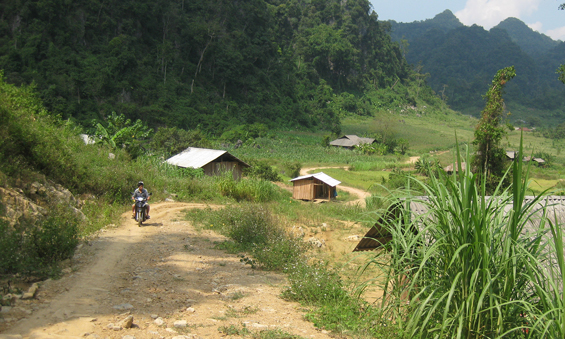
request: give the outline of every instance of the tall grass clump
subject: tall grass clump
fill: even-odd
[[[383,273],[380,279],[384,293],[380,302],[382,319],[390,320],[410,338],[488,338],[517,337],[550,338],[563,337],[565,326],[563,302],[563,247],[560,225],[554,225],[541,196],[526,199],[528,170],[523,171],[522,162],[517,160],[512,167],[512,186],[505,190],[499,185],[490,197],[485,196],[485,180],[477,182],[477,176],[467,169],[450,178],[440,174],[438,178],[431,176],[427,184],[413,178],[413,182],[424,190],[427,198],[417,197],[402,200],[396,205],[400,216],[382,225],[391,233],[393,240],[367,264],[379,266]],[[551,229],[554,241],[547,241]]]
[[[265,202],[274,201],[282,199],[284,195],[277,186],[270,182],[259,178],[251,178],[239,180],[235,180],[231,172],[225,172],[216,178],[216,186],[221,195],[240,201],[257,202]]]
[[[221,246],[233,252],[246,252],[254,258],[253,263],[260,267],[270,270],[282,270],[288,265],[300,261],[306,250],[306,244],[300,239],[287,232],[281,221],[272,214],[270,209],[263,205],[246,203],[235,206],[228,206],[224,209],[216,210],[190,211],[187,215],[188,219],[203,227],[213,229],[230,238],[232,242]]]

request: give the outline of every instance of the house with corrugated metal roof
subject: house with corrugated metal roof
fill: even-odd
[[[526,162],[533,161],[539,165],[540,166],[546,165],[545,164],[545,160],[541,158],[532,157],[530,156],[525,156],[527,157],[523,157],[523,162]],[[515,160],[519,153],[516,151],[507,151],[506,154],[507,158],[513,161]]]
[[[342,137],[332,141],[329,143],[331,146],[342,147],[350,149],[354,148],[355,146],[359,146],[363,144],[371,144],[375,142],[375,139],[371,138],[358,137],[357,135],[344,135]]]
[[[431,218],[431,216],[426,216],[429,211],[428,207],[429,197],[425,196],[415,197],[409,203],[404,200],[400,200],[394,203],[381,215],[377,221],[359,242],[353,251],[368,251],[378,249],[387,243],[392,240],[392,236],[387,230],[385,225],[397,220],[409,220],[413,221],[421,217]],[[544,206],[546,209],[546,217],[557,225],[561,225],[565,224],[565,196],[547,196],[540,199],[532,209],[532,213],[523,230],[526,234],[536,234],[539,228]],[[530,203],[534,200],[535,196],[526,196],[524,199],[524,204]],[[509,213],[513,207],[511,202],[504,207],[504,213]],[[421,224],[409,231],[416,232],[422,232]],[[409,219],[403,217],[406,212],[410,213]],[[493,197],[485,197],[485,199],[490,199]]]
[[[251,166],[227,152],[228,151],[190,147],[180,153],[166,160],[169,164],[184,168],[193,168],[195,169],[202,168],[205,174],[210,176],[219,174],[230,170],[233,173],[234,179],[240,179],[242,176],[243,168],[247,168]]]
[[[290,180],[293,184],[293,199],[311,201],[320,199],[329,201],[337,195],[336,188],[341,182],[333,178],[322,172],[317,172],[319,173],[305,175]]]

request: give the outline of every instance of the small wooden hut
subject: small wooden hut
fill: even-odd
[[[329,201],[336,196],[336,186],[342,182],[334,179],[322,172],[305,175],[290,180],[293,184],[293,198],[299,200],[306,200],[310,201],[320,199]]]
[[[180,153],[166,160],[167,163],[185,168],[202,168],[205,174],[210,176],[217,175],[223,172],[230,171],[233,173],[234,179],[239,180],[242,176],[243,168],[251,167],[226,151],[200,148],[190,147]]]

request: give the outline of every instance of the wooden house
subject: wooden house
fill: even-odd
[[[318,173],[305,175],[290,180],[293,184],[293,198],[299,200],[308,200],[310,201],[320,199],[329,201],[336,196],[336,186],[342,182],[334,179],[322,172]]]
[[[226,151],[200,148],[190,147],[180,153],[166,160],[167,163],[180,167],[187,168],[202,168],[205,174],[210,176],[217,175],[223,172],[230,171],[233,173],[234,179],[239,180],[242,176],[243,168],[251,167]]]
[[[527,157],[523,157],[523,162],[528,162],[532,161],[536,163],[539,166],[544,166],[545,164],[545,160],[541,158],[532,157],[530,156],[525,156]],[[507,151],[506,154],[507,158],[513,161],[515,160],[519,153],[520,152],[514,151]]]
[[[371,138],[367,138],[359,137],[356,135],[344,135],[342,137],[332,141],[329,143],[331,146],[342,147],[350,149],[363,144],[371,144],[375,142],[375,139]]]

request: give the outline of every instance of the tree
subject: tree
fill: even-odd
[[[505,125],[501,123],[504,110],[504,101],[502,97],[504,85],[516,75],[514,65],[500,70],[496,73],[491,85],[485,96],[487,102],[485,107],[481,113],[481,118],[475,130],[475,139],[472,143],[477,146],[477,152],[473,160],[473,168],[480,174],[479,177],[486,179],[487,184],[487,188],[495,188],[502,175],[504,168],[505,153],[500,144],[502,137],[506,134]]]
[[[122,114],[118,116],[114,111],[108,119],[107,126],[94,122],[96,130],[92,136],[97,144],[106,144],[115,149],[115,148],[120,147],[125,148],[132,157],[136,157],[140,155],[141,150],[140,145],[141,140],[147,139],[152,132],[140,119],[133,123]]]
[[[557,70],[557,74],[559,74],[559,81],[560,81],[565,84],[565,65],[561,65]],[[561,10],[565,10],[565,3],[559,5],[559,9]]]
[[[565,84],[565,64],[563,65],[561,65],[557,70],[557,72],[559,75],[558,79]]]

